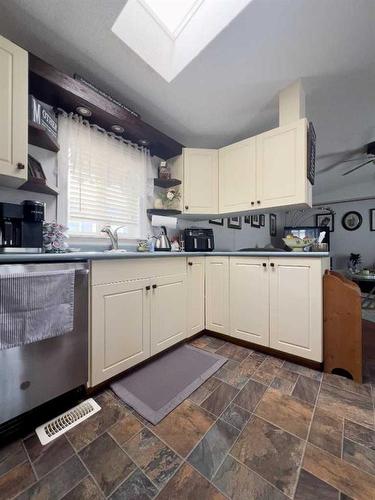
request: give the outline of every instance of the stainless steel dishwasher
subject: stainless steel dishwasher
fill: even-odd
[[[88,264],[84,262],[68,263],[8,264],[0,265],[0,273],[46,272],[44,271],[75,269],[74,304],[74,326],[72,331],[63,335],[29,344],[25,346],[8,349],[0,350],[0,425],[44,403],[86,384],[88,379]]]

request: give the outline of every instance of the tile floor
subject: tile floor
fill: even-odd
[[[20,498],[25,499],[149,499],[168,500],[275,499],[322,500],[375,499],[375,452],[374,401],[371,383],[360,385],[334,375],[327,375],[211,337],[204,336],[191,342],[195,346],[228,357],[227,363],[158,425],[152,426],[124,404],[109,390],[97,396],[101,411],[48,446],[42,448],[34,434],[0,449],[0,499]]]

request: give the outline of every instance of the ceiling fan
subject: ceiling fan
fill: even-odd
[[[342,164],[356,161],[360,162],[360,164],[343,173],[342,175],[345,176],[371,163],[375,164],[375,140],[365,145],[361,148],[351,151],[347,152],[346,157],[351,156],[354,154],[362,154],[358,157],[352,158],[344,160],[337,160],[332,164],[320,170],[319,169],[319,174],[330,170],[337,166]]]

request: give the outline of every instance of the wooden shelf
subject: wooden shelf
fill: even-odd
[[[182,213],[180,210],[168,209],[147,209],[147,214],[150,215],[172,216],[178,215]]]
[[[154,178],[154,185],[163,188],[168,188],[176,186],[181,185],[182,181],[178,179],[166,179]]]
[[[181,154],[182,150],[182,145],[142,120],[139,116],[135,116],[125,109],[94,90],[80,81],[67,75],[30,53],[29,58],[29,93],[41,101],[54,107],[59,107],[68,112],[76,112],[77,105],[86,107],[93,113],[89,121],[98,125],[106,130],[110,130],[114,124],[122,126],[125,130],[123,136],[133,142],[142,144],[143,139],[147,141],[147,146],[153,154],[165,160]]]
[[[29,179],[29,180],[19,187],[18,189],[45,194],[57,196],[59,193],[59,191],[57,187],[53,187],[48,185],[43,179]]]
[[[33,145],[54,152],[58,152],[60,148],[58,144],[52,136],[41,126],[29,120],[29,125],[28,142]]]

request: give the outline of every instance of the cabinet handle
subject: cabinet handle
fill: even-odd
[[[148,285],[145,287],[146,291],[148,291],[152,288],[150,287],[152,286]]]
[[[152,287],[154,289],[158,288],[157,287],[157,284],[153,284]]]
[[[252,207],[255,203],[254,201],[251,201],[251,202]]]
[[[191,266],[194,264],[192,262],[188,262],[188,265]]]
[[[266,263],[262,263],[263,268],[264,267],[267,267],[267,264]]]
[[[25,169],[25,165],[22,163],[17,163],[17,168],[21,170],[24,170]]]
[[[275,266],[275,264],[274,263],[270,263],[270,265],[273,269]]]
[[[257,201],[258,206],[261,202],[260,200],[257,200]]]
[[[189,206],[187,205],[185,205],[185,209],[188,210],[189,208]]]

